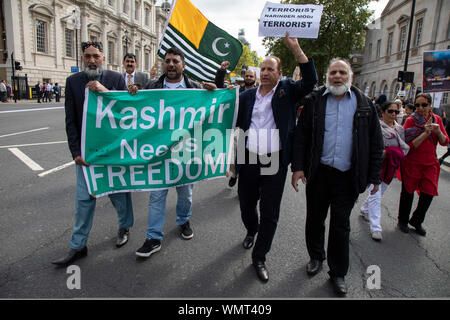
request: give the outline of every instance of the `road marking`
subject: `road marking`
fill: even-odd
[[[3,135],[0,136],[0,138],[11,136],[27,133],[39,131],[48,129],[51,127],[45,127],[43,128],[34,129],[26,131],[25,131],[14,133]]]
[[[28,144],[16,145],[4,146],[0,146],[0,149],[5,148],[10,148],[25,147],[32,146],[45,145],[56,144],[67,143],[67,141],[57,141],[53,142],[49,142],[39,143]]]
[[[44,169],[26,155],[23,152],[16,148],[9,148],[8,150],[10,151],[23,162],[30,168],[34,171],[39,171]]]
[[[58,107],[39,108],[27,109],[14,110],[10,110],[0,111],[0,113],[14,113],[21,112],[36,111],[51,110],[58,109],[62,109],[65,107],[63,106],[60,106]]]
[[[42,177],[48,175],[48,174],[56,172],[68,167],[75,164],[75,162],[73,161],[70,162],[65,164],[49,170],[38,174],[39,177]]]

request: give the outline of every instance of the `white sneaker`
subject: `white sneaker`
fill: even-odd
[[[368,213],[365,213],[365,212],[361,210],[360,212],[360,216],[367,222],[368,222],[370,221],[368,217]]]
[[[382,239],[382,235],[381,231],[373,231],[375,232],[371,232],[371,236],[373,240],[377,241],[381,241]]]

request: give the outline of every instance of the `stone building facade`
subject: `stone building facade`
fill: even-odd
[[[3,35],[3,40],[0,46],[0,77],[9,81],[12,75],[11,55],[13,51],[15,60],[20,62],[23,69],[19,71],[15,70],[15,75],[23,76],[27,75],[29,87],[33,87],[38,81],[65,84],[65,80],[71,73],[71,69],[78,65],[81,71],[82,65],[80,42],[90,40],[103,42],[105,61],[104,68],[117,71],[123,72],[122,63],[123,56],[127,52],[136,53],[139,71],[149,72],[154,64],[158,65],[157,52],[160,36],[165,24],[167,12],[156,6],[156,0],[8,0],[1,2],[1,16],[2,22],[0,27]]]
[[[402,71],[404,67],[412,4],[413,0],[389,0],[379,19],[367,26],[364,51],[359,55],[354,55],[351,61],[355,62],[354,69],[355,76],[354,84],[371,96],[376,98],[381,94],[386,94],[389,99],[394,99],[401,88],[402,84],[397,81],[398,71]],[[417,90],[422,90],[422,64],[424,51],[433,51],[450,49],[450,0],[416,0],[413,22],[407,71],[414,72],[414,83],[408,93],[410,99]],[[442,103],[448,103],[448,92],[443,97]]]

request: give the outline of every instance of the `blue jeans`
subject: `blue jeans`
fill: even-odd
[[[154,191],[150,192],[149,200],[148,221],[148,225],[146,237],[148,239],[155,239],[162,240],[164,234],[162,230],[164,225],[166,212],[166,199],[169,189],[163,189],[165,190]],[[176,209],[177,218],[175,223],[180,226],[189,220],[192,213],[192,196],[193,184],[176,187],[176,190],[178,195]]]
[[[75,249],[80,249],[86,246],[89,233],[92,227],[93,220],[96,202],[96,198],[94,198],[89,195],[83,172],[82,166],[76,165],[76,174],[77,182],[75,208],[75,221],[72,236],[70,242],[70,248]],[[132,226],[134,222],[131,193],[115,193],[108,196],[117,212],[119,219],[119,228],[128,228]]]

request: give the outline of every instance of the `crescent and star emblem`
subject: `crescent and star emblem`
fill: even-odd
[[[220,52],[217,48],[217,45],[218,41],[223,40],[221,39],[225,40],[226,39],[222,37],[218,37],[213,41],[212,46],[213,51],[216,55],[221,56],[223,57],[228,55],[229,53],[230,52],[224,53]],[[224,45],[227,49],[230,45],[227,41]]]

